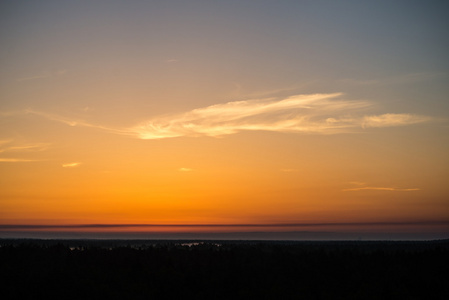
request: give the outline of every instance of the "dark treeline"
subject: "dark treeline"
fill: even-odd
[[[37,240],[5,240],[0,240],[0,286],[2,299],[181,299],[449,299],[449,240],[424,242],[303,242],[185,241]]]

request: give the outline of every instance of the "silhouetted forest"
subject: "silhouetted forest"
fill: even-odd
[[[308,299],[449,299],[449,240],[420,242],[300,242],[206,241],[64,240],[20,240],[2,239],[0,243],[0,286],[2,299]]]

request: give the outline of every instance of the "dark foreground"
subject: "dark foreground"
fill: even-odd
[[[184,241],[131,241],[41,240],[0,240],[0,298],[5,299],[449,299],[449,240],[422,242],[272,242],[210,241],[191,243]]]

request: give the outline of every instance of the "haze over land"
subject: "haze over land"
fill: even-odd
[[[449,117],[448,4],[443,1],[171,1],[45,1],[1,2],[0,10],[0,237],[127,237],[201,237],[315,239],[365,238],[422,239],[449,238]]]

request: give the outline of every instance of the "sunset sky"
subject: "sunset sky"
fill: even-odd
[[[252,1],[173,1],[111,0],[83,1],[44,0],[40,1],[0,1],[0,237],[21,236],[38,232],[138,232],[148,234],[166,232],[257,232],[259,238],[289,233],[288,238],[332,238],[332,233],[363,238],[449,238],[449,22],[447,1],[308,1],[304,0]]]

